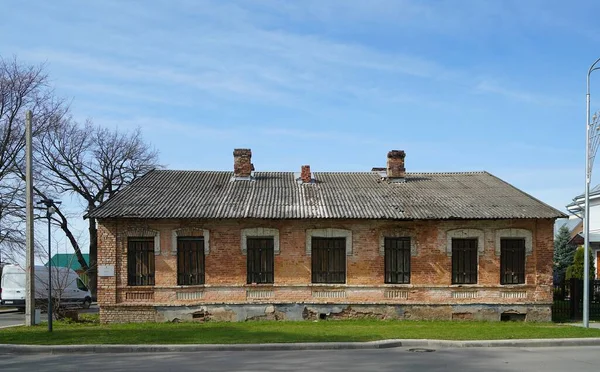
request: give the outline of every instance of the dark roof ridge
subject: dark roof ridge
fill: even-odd
[[[486,171],[446,171],[444,172],[406,172],[407,175],[441,175],[445,174],[452,175],[477,174],[490,174]],[[179,172],[202,173],[233,173],[233,171],[223,170],[196,170],[174,169],[154,169],[145,174],[147,174],[152,171],[159,172]],[[362,174],[377,173],[380,171],[313,171],[313,173],[355,174]],[[299,171],[279,171],[259,170],[255,170],[254,173],[286,173],[290,174],[295,173],[299,173]],[[141,177],[135,180],[138,181]]]
[[[416,175],[414,174],[423,175],[430,175],[428,174],[435,175],[440,175],[444,174],[453,175],[477,174],[490,174],[486,171],[446,171],[444,172],[406,172],[406,174],[411,175],[411,174]]]

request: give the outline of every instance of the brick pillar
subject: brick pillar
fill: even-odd
[[[303,165],[301,168],[301,175],[300,177],[303,183],[310,183],[312,179],[311,171],[310,169],[310,165]]]
[[[119,269],[117,265],[117,242],[116,223],[100,220],[98,223],[98,265],[105,265],[114,267],[114,276],[102,276],[98,275],[97,299],[100,307],[104,305],[114,305],[117,301],[116,287],[117,287],[116,275],[118,275]]]
[[[405,152],[400,150],[392,150],[388,152],[387,159],[387,178],[405,178]]]
[[[234,157],[234,177],[251,177],[251,172],[255,169],[251,162],[251,158],[252,154],[250,149],[234,149],[233,155]]]

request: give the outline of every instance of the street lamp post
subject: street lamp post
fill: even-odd
[[[598,124],[595,119],[593,123],[590,123],[590,76],[593,71],[600,69],[597,65],[600,61],[600,57],[591,65],[588,71],[587,76],[586,111],[586,170],[585,193],[584,228],[584,268],[583,318],[583,326],[589,329],[589,239],[589,220],[590,216],[589,203],[589,194],[591,177],[593,161],[599,144],[594,139],[598,138]]]
[[[52,267],[51,244],[51,218],[52,214],[56,211],[55,205],[61,204],[61,201],[55,201],[51,199],[44,199],[38,202],[38,204],[43,204],[46,208],[46,217],[48,221],[48,308],[47,312],[48,316],[48,331],[52,332],[53,329],[52,324]]]

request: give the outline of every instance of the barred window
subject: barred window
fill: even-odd
[[[501,284],[525,284],[525,239],[501,239],[501,279],[500,277]]]
[[[346,238],[327,238],[313,237],[311,246],[312,248],[311,256],[312,260],[312,283],[346,283]]]
[[[384,260],[385,270],[385,283],[396,284],[410,284],[410,263],[411,257],[410,244],[411,242],[409,237],[390,238],[386,237],[384,240],[385,254]]]
[[[250,284],[255,283],[259,284],[274,283],[274,237],[247,237],[247,283]]]
[[[177,285],[200,285],[205,283],[205,274],[204,239],[196,237],[177,237]]]
[[[452,284],[477,284],[477,239],[452,239]]]
[[[154,242],[154,238],[128,238],[128,252],[127,256],[128,260],[128,285],[133,286],[154,285],[155,281]]]

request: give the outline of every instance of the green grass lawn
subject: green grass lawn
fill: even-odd
[[[232,323],[221,322],[207,323],[151,323],[102,325],[97,323],[71,324],[63,322],[54,322],[54,333],[48,333],[46,325],[0,329],[0,344],[37,344],[41,345],[58,344],[204,344],[323,342],[346,341],[350,342],[392,339],[490,340],[495,339],[595,337],[600,337],[600,329],[590,329],[550,323],[481,322],[417,321],[395,321],[347,320],[346,321],[290,322],[263,321]]]

